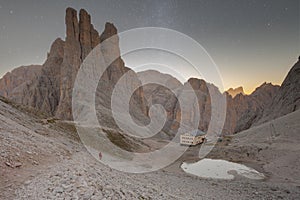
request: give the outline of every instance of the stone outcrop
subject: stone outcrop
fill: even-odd
[[[207,131],[208,127],[211,117],[211,100],[208,87],[214,87],[214,86],[205,82],[204,80],[195,78],[190,78],[183,86],[182,90],[186,91],[184,93],[180,92],[179,94],[179,98],[183,98],[187,103],[182,109],[177,101],[176,110],[174,111],[176,118],[175,117],[176,122],[180,122],[180,117],[184,124],[189,124],[199,117],[200,118],[199,127],[200,130]],[[186,98],[185,95],[192,92],[195,92],[196,96],[196,98]],[[185,114],[184,115],[182,111],[184,109],[190,111],[188,112],[184,112]],[[198,105],[199,110],[197,110],[197,103]]]
[[[147,100],[148,106],[149,108],[153,105],[157,104],[162,105],[166,112],[167,116],[167,120],[164,126],[163,131],[171,136],[173,131],[177,129],[175,122],[176,118],[176,105],[178,110],[180,107],[177,103],[178,99],[177,98],[183,87],[182,83],[172,76],[167,74],[164,74],[154,70],[148,70],[146,71],[138,72],[138,77],[142,80],[149,82],[154,82],[156,83],[143,84],[144,95]]]
[[[253,125],[255,124],[262,118],[264,110],[268,108],[270,106],[270,102],[271,102],[278,92],[279,88],[279,86],[273,85],[270,83],[263,83],[262,85],[257,88],[254,92],[249,95],[245,95],[239,94],[232,99],[233,103],[232,104],[228,109],[234,110],[236,117],[236,124],[235,128],[230,131],[232,133],[240,132],[241,131],[249,128]],[[228,119],[232,121],[234,120]]]
[[[260,120],[258,124],[260,124],[264,122],[272,120],[300,109],[300,55],[298,60],[291,69],[284,80],[278,91],[278,92],[274,98],[270,101],[270,105],[269,107],[265,109],[262,119]]]
[[[246,95],[245,94],[243,88],[244,87],[238,87],[236,88],[229,88],[227,91],[227,93],[233,97],[234,97],[238,94]]]
[[[16,88],[12,94],[8,97],[12,100],[16,102],[21,104],[30,106],[40,110],[50,115],[54,114],[56,110],[59,98],[60,92],[60,86],[59,84],[61,68],[63,60],[64,48],[64,42],[60,39],[56,39],[52,45],[46,61],[42,66],[40,74],[32,79],[28,79],[28,84],[26,84],[21,87]]]
[[[120,97],[121,97],[118,101],[118,105],[113,105],[117,107],[122,106],[120,107],[129,106],[131,116],[133,120],[140,124],[144,125],[148,123],[148,117],[147,119],[148,109],[147,102],[144,96],[143,88],[139,86],[142,85],[135,72],[129,68],[125,66],[124,61],[120,58],[119,40],[116,27],[111,23],[106,23],[105,28],[100,37],[100,43],[105,42],[100,48],[106,66],[108,66],[99,81],[96,93],[96,101],[95,99],[97,113],[99,122],[104,125],[118,129],[113,118],[112,119],[111,106],[111,102],[112,93],[117,83],[124,74],[125,79],[122,86],[123,90],[121,92]],[[130,89],[137,88],[133,93],[128,105],[122,101],[123,94],[127,94]],[[105,40],[109,38],[109,41],[105,41]],[[126,124],[126,118],[124,122]]]
[[[47,59],[43,65],[38,67],[24,67],[14,70],[13,75],[7,74],[0,82],[0,89],[2,95],[16,102],[36,108],[48,114],[61,119],[72,119],[72,91],[74,82],[80,65],[93,48],[94,48],[101,42],[112,36],[117,34],[117,30],[112,23],[106,23],[104,31],[100,36],[91,23],[91,17],[85,10],[81,9],[79,15],[78,21],[77,11],[72,8],[67,8],[65,20],[66,26],[66,36],[65,41],[58,38],[52,45],[50,51],[47,56]],[[123,61],[120,56],[118,36],[113,42],[108,48],[102,50],[103,55],[108,57],[114,54],[118,54],[118,59],[111,63],[102,78],[104,84],[99,83],[99,90],[105,95],[97,102],[103,102],[102,106],[109,106],[110,98],[107,96],[110,95],[115,84],[121,76],[131,70],[126,68]],[[135,110],[140,114],[147,115],[147,110],[146,101],[143,96],[143,91],[140,87],[135,93],[133,102]],[[132,70],[132,80],[128,80],[129,84],[140,84],[139,80],[135,77],[135,74]]]
[[[77,16],[77,11],[71,8],[67,8],[65,21],[66,23],[66,35],[64,52],[63,61],[61,69],[60,90],[60,95],[59,102],[55,114],[56,117],[64,119],[72,119],[72,109],[71,105],[73,84],[76,78],[77,72],[81,64],[90,51],[97,45],[100,43],[100,37],[97,31],[93,27],[90,16],[85,10],[81,9],[79,15],[79,22]]]
[[[42,68],[41,65],[30,65],[28,66],[22,66],[15,69],[10,72],[6,73],[0,80],[0,95],[7,98],[10,98],[12,93],[19,87],[24,87],[24,85],[29,84],[30,80],[34,79],[35,77],[39,76],[40,73]]]
[[[249,128],[256,123],[262,118],[264,110],[268,108],[273,98],[278,94],[279,86],[272,85],[271,83],[264,83],[260,86],[250,95],[245,95],[240,93],[233,97],[227,91],[223,94],[220,93],[217,87],[212,84],[206,83],[203,79],[191,78],[187,82],[182,85],[177,79],[169,75],[151,70],[137,73],[143,77],[165,80],[167,87],[154,84],[143,85],[144,92],[150,106],[156,104],[160,104],[166,109],[168,120],[164,128],[165,132],[173,132],[177,130],[179,125],[180,120],[182,120],[186,123],[193,122],[198,116],[200,120],[198,128],[204,131],[207,131],[211,118],[211,96],[209,91],[215,92],[220,97],[223,95],[226,99],[227,107],[225,123],[223,130],[223,134],[232,134]],[[188,92],[188,86],[189,84],[192,88],[196,95],[196,99],[189,98],[184,100],[187,102],[184,109],[189,110],[186,114],[182,116],[181,108],[178,101],[178,98],[184,98],[182,91]],[[195,108],[197,103],[199,110]],[[174,89],[174,92],[172,92],[169,88]]]

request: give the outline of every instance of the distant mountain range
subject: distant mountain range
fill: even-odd
[[[193,121],[195,116],[193,113],[200,112],[200,118],[199,129],[206,131],[211,120],[211,101],[208,88],[211,87],[227,99],[227,110],[223,134],[232,134],[298,110],[300,106],[300,58],[290,71],[281,86],[277,86],[270,83],[264,83],[249,95],[245,95],[242,87],[230,89],[223,94],[212,84],[208,83],[201,79],[191,78],[183,85],[175,77],[152,70],[137,73],[126,67],[120,55],[118,39],[111,48],[102,50],[104,57],[114,53],[118,58],[107,69],[98,85],[96,99],[96,104],[99,120],[103,126],[117,128],[112,116],[110,104],[112,91],[119,78],[127,72],[131,74],[130,78],[127,82],[129,87],[142,84],[137,76],[154,77],[165,80],[166,84],[176,92],[174,94],[169,88],[154,84],[148,84],[137,89],[134,93],[130,105],[131,116],[143,124],[149,123],[148,111],[152,104],[161,104],[167,111],[167,121],[163,130],[169,136],[176,132],[181,115],[180,106],[177,99],[188,82],[197,95],[197,99],[190,99],[189,105],[199,104],[199,110],[194,110],[193,106],[189,107],[191,115],[182,117],[187,121]],[[54,41],[48,54],[47,59],[43,65],[22,66],[6,74],[0,81],[0,95],[18,103],[29,106],[61,119],[72,120],[72,111],[71,106],[72,90],[78,69],[85,58],[93,48],[106,39],[117,34],[117,29],[112,23],[106,23],[103,33],[99,35],[91,23],[91,17],[84,9],[80,10],[78,19],[76,10],[67,7],[66,14],[66,36],[65,41],[59,38]]]
[[[241,87],[233,88],[229,88],[227,91],[227,93],[233,97],[234,97],[238,94],[246,95],[245,94],[243,88],[244,87],[239,86]]]

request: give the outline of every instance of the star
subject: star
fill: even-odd
[[[272,24],[273,23],[269,22],[266,24],[267,28],[271,29],[272,28]]]
[[[9,13],[12,14],[13,14],[13,10],[10,10]]]

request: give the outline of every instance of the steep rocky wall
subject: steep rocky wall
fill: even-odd
[[[61,119],[72,119],[72,91],[74,82],[80,65],[93,48],[106,39],[117,34],[117,28],[111,23],[106,23],[104,31],[100,36],[91,23],[91,16],[83,9],[80,10],[78,20],[77,11],[72,8],[67,8],[65,17],[66,31],[66,37],[64,41],[59,38],[54,41],[48,54],[47,59],[43,65],[38,67],[32,66],[19,68],[14,71],[13,76],[8,74],[0,80],[0,94],[16,102],[36,108],[49,114]],[[117,36],[113,44],[107,49],[102,50],[104,57],[108,57],[112,54],[118,54],[117,58],[108,68],[102,78],[103,81],[99,83],[99,88],[100,92],[107,94],[111,94],[112,89],[121,76],[126,73],[129,69],[125,67],[124,63],[120,56],[119,43]],[[143,96],[143,89],[139,88],[134,94],[134,99],[135,109],[140,111],[143,115],[147,115],[147,108],[146,101]],[[134,77],[135,72],[133,72],[132,80],[127,80],[131,84],[139,84],[139,80]],[[110,98],[105,94],[104,100],[99,102],[105,102],[109,106]]]

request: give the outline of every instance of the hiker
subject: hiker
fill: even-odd
[[[100,161],[102,158],[102,154],[103,153],[99,152],[99,157]]]

